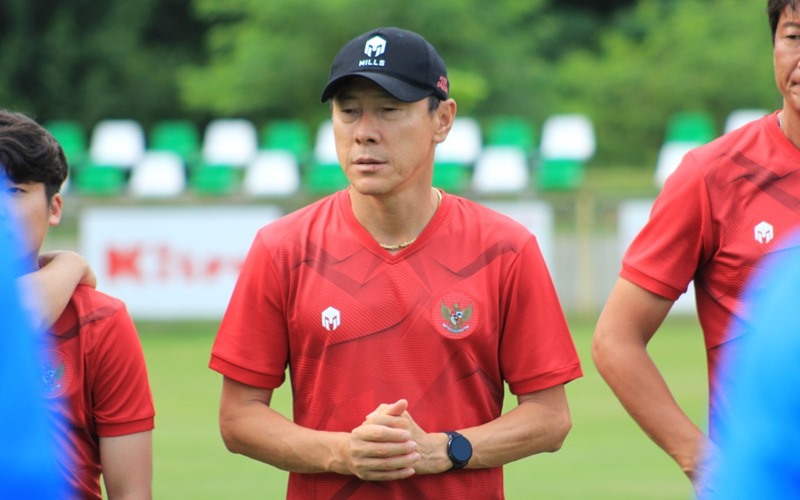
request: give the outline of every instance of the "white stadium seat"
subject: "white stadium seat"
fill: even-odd
[[[146,142],[144,129],[137,121],[128,119],[106,119],[98,122],[93,129],[90,142],[89,155],[91,162],[97,165],[130,168],[142,158],[146,149]]]
[[[247,119],[217,119],[210,122],[204,132],[202,151],[202,158],[205,163],[235,167],[243,167],[254,159],[258,149],[258,134],[255,125]]]

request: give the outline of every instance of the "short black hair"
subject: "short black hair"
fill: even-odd
[[[774,44],[777,28],[780,16],[787,6],[791,6],[792,10],[797,11],[797,0],[768,0],[767,12],[772,36],[773,44]]]
[[[63,149],[50,132],[31,118],[23,114],[6,110],[0,110],[0,168],[13,183],[44,183],[48,203],[60,189],[68,174],[68,164]]]

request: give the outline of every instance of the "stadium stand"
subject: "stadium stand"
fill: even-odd
[[[183,158],[177,153],[173,151],[156,150],[146,152],[142,159],[133,167],[128,185],[130,194],[137,197],[155,197],[166,198],[178,196],[183,193],[186,187],[186,172]]]
[[[542,190],[570,190],[579,187],[583,181],[585,165],[594,155],[596,147],[596,139],[593,123],[587,115],[578,113],[550,115],[546,118],[542,126],[541,143],[539,149],[540,159],[536,169],[537,177],[537,186]]]
[[[97,122],[92,131],[89,149],[89,162],[95,166],[114,167],[129,169],[141,159],[146,149],[146,142],[145,131],[139,122],[129,119],[107,119]]]

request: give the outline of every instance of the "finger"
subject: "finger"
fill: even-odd
[[[387,458],[359,457],[354,462],[354,471],[356,475],[363,479],[372,480],[389,480],[407,477],[414,473],[413,465],[420,460],[420,455],[415,452],[407,454],[394,456]]]
[[[398,418],[390,417],[380,416],[373,417],[371,422],[363,424],[352,431],[353,437],[358,440],[371,443],[398,443],[409,442],[411,439],[411,434],[408,429],[399,424]]]

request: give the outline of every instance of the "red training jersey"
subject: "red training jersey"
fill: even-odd
[[[346,189],[260,229],[247,257],[213,347],[210,368],[250,386],[272,389],[282,384],[288,363],[294,398],[294,422],[316,430],[349,432],[380,404],[407,398],[410,414],[426,432],[456,430],[486,423],[501,415],[505,380],[514,394],[526,394],[562,384],[581,376],[580,364],[558,300],[534,236],[517,222],[470,201],[447,194],[432,220],[412,245],[393,255],[383,249],[355,219]],[[298,498],[503,498],[502,468],[457,471],[390,482],[364,482],[355,477],[332,474],[290,474],[288,496]]]
[[[88,286],[78,286],[67,307],[50,331],[41,355],[41,390],[54,424],[59,455],[60,467],[75,498],[101,498],[100,476],[102,471],[99,449],[99,438],[125,435],[152,430],[154,426],[154,408],[142,349],[136,329],[123,303]]]
[[[781,132],[776,112],[746,125],[688,153],[674,173],[668,178],[654,205],[648,222],[626,252],[620,276],[652,292],[675,301],[693,279],[695,284],[697,309],[708,352],[712,415],[722,395],[718,394],[716,376],[723,345],[738,335],[737,323],[746,319],[740,298],[743,289],[763,256],[776,250],[800,223],[800,152]]]

